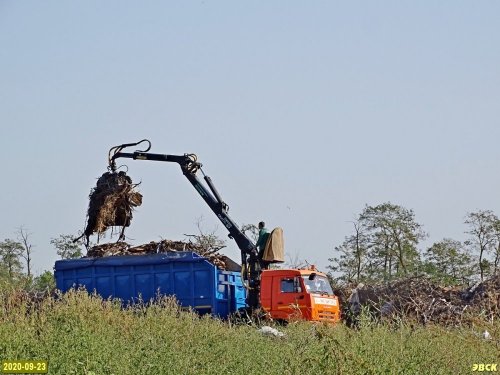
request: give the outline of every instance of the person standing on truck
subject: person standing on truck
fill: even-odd
[[[258,257],[260,261],[261,265],[261,266],[265,270],[268,265],[264,263],[268,263],[267,262],[263,262],[262,259],[266,244],[270,234],[269,230],[265,227],[265,222],[261,221],[258,225],[259,231],[259,235],[257,241],[256,246],[258,250]]]

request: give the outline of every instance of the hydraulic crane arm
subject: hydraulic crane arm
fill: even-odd
[[[157,154],[148,152],[151,147],[150,140],[143,140],[139,142],[121,145],[111,148],[109,154],[109,163],[112,171],[116,171],[116,159],[121,158],[128,158],[136,160],[144,160],[168,162],[173,162],[179,164],[184,175],[209,206],[229,232],[229,237],[235,240],[241,252],[242,260],[242,265],[246,265],[248,256],[252,259],[256,257],[256,246],[239,228],[231,218],[228,213],[228,206],[221,198],[210,177],[205,175],[201,169],[202,164],[197,161],[197,157],[193,154],[175,155]],[[138,145],[144,142],[148,142],[148,148],[143,151],[136,151],[132,153],[121,152],[124,148]],[[209,191],[196,174],[200,170],[206,183],[210,190]]]

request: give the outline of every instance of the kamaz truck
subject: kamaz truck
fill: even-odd
[[[55,274],[57,288],[64,291],[83,285],[90,292],[95,291],[105,298],[119,298],[126,302],[133,302],[139,299],[146,301],[158,295],[174,295],[182,306],[190,307],[201,313],[209,313],[224,317],[243,309],[264,311],[271,319],[287,321],[293,319],[334,322],[340,319],[339,301],[333,292],[326,276],[312,267],[305,269],[268,269],[271,264],[283,262],[283,253],[263,259],[259,256],[256,246],[228,215],[228,206],[221,198],[210,177],[204,174],[201,165],[194,154],[172,155],[149,153],[151,144],[147,139],[136,143],[123,144],[109,149],[109,170],[116,173],[116,159],[129,158],[135,160],[173,162],[179,164],[182,172],[229,232],[229,238],[234,239],[241,252],[241,265],[231,260],[229,270],[221,270],[204,258],[190,251],[136,256],[118,256],[56,261]],[[129,153],[123,152],[124,148],[137,146],[142,143],[148,143],[146,150]],[[198,171],[202,172],[205,185],[197,176]]]

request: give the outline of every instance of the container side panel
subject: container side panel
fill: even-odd
[[[216,298],[219,299],[227,299],[227,285],[221,284],[219,284],[217,288]]]
[[[193,307],[199,312],[210,312],[210,313],[214,311],[216,307],[216,306],[213,305],[213,300],[212,300],[208,298],[194,298],[194,300]]]
[[[135,297],[140,298],[145,302],[147,302],[151,299],[155,297],[154,292],[154,287],[153,278],[151,274],[135,274],[135,285],[136,293]]]
[[[176,296],[181,300],[192,297],[192,284],[191,273],[186,271],[174,272],[174,286],[175,290],[174,291]]]
[[[146,302],[158,295],[174,295],[183,307],[192,307],[200,313],[210,313],[223,317],[244,305],[245,293],[239,273],[235,272],[220,271],[206,260],[191,252],[186,253],[156,254],[145,256],[118,256],[99,258],[88,258],[73,260],[57,261],[55,265],[55,274],[57,287],[63,291],[82,285],[86,287],[89,292],[97,291],[103,298],[121,298],[125,304],[138,300],[139,295]]]
[[[151,271],[152,269],[153,268],[149,265],[137,265],[139,266],[135,266],[134,269],[135,272],[147,273]]]
[[[106,299],[113,296],[113,290],[112,277],[108,276],[99,276],[101,277],[96,277],[96,289],[99,294],[105,299]]]
[[[213,268],[201,267],[205,265],[203,262],[196,266],[200,269],[193,271],[194,287],[194,307],[200,314],[211,313],[215,311],[214,290],[213,272]]]
[[[191,262],[174,262],[170,264],[172,264],[172,267],[174,267],[176,271],[191,271],[193,266]]]
[[[214,312],[217,316],[225,318],[231,313],[231,295],[230,284],[228,280],[229,273],[217,270],[215,277],[217,283],[216,296],[216,308]]]
[[[243,308],[246,306],[246,291],[243,285],[236,285],[235,288],[235,294],[236,306],[236,310]]]
[[[208,270],[199,270],[194,272],[194,294],[198,297],[210,297],[213,290],[213,281],[211,277],[211,272]]]
[[[75,270],[76,276],[80,278],[89,277],[91,277],[93,274],[93,269],[95,268],[89,267],[85,268],[83,268]]]
[[[75,271],[73,270],[64,270],[63,273],[63,278],[65,279],[74,278]]]
[[[63,285],[60,289],[65,292],[69,290],[73,287],[75,286],[75,281],[72,279],[65,279],[63,283]]]
[[[130,300],[133,295],[135,294],[131,286],[131,278],[129,274],[125,274],[127,275],[123,275],[115,276],[115,290],[114,297],[124,299],[122,300],[126,301]]]
[[[158,264],[154,265],[155,272],[156,271],[171,271],[172,265],[169,263],[165,264]]]
[[[216,311],[216,315],[222,318],[224,318],[228,316],[230,312],[229,310],[228,301],[226,300],[217,300]]]
[[[114,271],[114,267],[108,266],[101,266],[99,267],[95,267],[95,274],[98,275],[108,275],[113,273]]]
[[[116,266],[115,269],[115,274],[129,274],[133,273],[133,267],[128,265],[123,265],[119,266]]]
[[[55,279],[56,283],[56,288],[60,290],[62,290],[63,289],[64,281],[62,274],[62,272],[58,271],[57,270],[54,274]]]
[[[91,293],[93,292],[95,288],[93,283],[93,279],[89,277],[90,278],[79,278],[77,282],[77,287],[85,287],[86,290]]]
[[[154,292],[156,297],[156,293],[158,293],[164,295],[169,295],[173,294],[173,289],[171,283],[170,277],[170,273],[168,272],[163,272],[161,273],[156,273],[155,276]]]

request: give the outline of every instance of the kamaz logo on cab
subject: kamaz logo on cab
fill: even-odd
[[[473,364],[472,367],[472,371],[475,372],[497,372],[497,364],[487,364],[481,363],[483,364]]]

